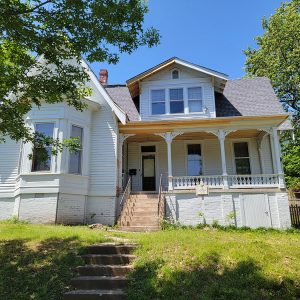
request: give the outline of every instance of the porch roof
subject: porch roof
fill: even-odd
[[[219,117],[219,118],[194,119],[180,120],[164,120],[128,122],[127,124],[120,124],[119,129],[120,133],[129,134],[150,134],[176,131],[185,132],[209,131],[219,129],[231,129],[237,130],[269,128],[272,127],[277,127],[285,121],[290,116],[287,114],[280,114],[276,115],[252,116]]]

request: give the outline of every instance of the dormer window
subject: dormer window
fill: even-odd
[[[172,79],[178,79],[179,77],[179,70],[175,69],[173,71],[172,69],[171,75]]]

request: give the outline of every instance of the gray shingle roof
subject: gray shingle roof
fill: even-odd
[[[281,105],[276,96],[269,79],[264,77],[259,77],[255,78],[246,78],[234,80],[228,80],[224,90],[223,95],[216,93],[216,112],[218,117],[231,116],[257,116],[277,114],[281,114],[285,113]]]
[[[109,95],[112,99],[119,107],[125,111],[130,121],[136,121],[140,120],[140,117],[136,107],[132,99],[128,89],[125,85],[107,85],[109,86],[105,86],[105,88]]]
[[[285,112],[276,95],[269,79],[264,77],[257,77],[255,78],[246,78],[227,81],[223,94],[215,93],[216,109],[216,113],[217,117],[242,116],[258,116],[284,114]],[[283,129],[292,129],[289,119],[282,124]]]

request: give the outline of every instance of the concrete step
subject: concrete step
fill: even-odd
[[[126,300],[127,298],[126,293],[122,290],[74,290],[76,291],[71,291],[64,294],[64,300]]]
[[[97,265],[121,265],[130,264],[136,257],[133,255],[123,254],[119,255],[119,254],[108,255],[96,254],[87,254],[81,256],[84,260],[86,264]]]
[[[92,254],[129,254],[136,249],[136,245],[125,245],[127,244],[121,245],[117,245],[108,243],[106,244],[93,245],[88,247],[87,248],[87,253]]]
[[[81,276],[124,276],[128,274],[132,269],[131,265],[87,265],[83,266],[80,266],[74,269]]]
[[[149,215],[153,215],[158,214],[158,208],[156,207],[150,207],[136,206],[133,211],[133,213],[149,213]]]
[[[160,227],[158,226],[122,226],[121,229],[125,231],[136,232],[142,232],[159,231],[160,229]]]
[[[123,289],[127,287],[128,279],[122,276],[117,277],[97,276],[82,276],[75,278],[71,279],[71,285],[76,289],[84,290],[103,289]]]

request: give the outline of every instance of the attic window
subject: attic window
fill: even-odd
[[[178,79],[179,77],[179,70],[175,69],[174,70],[173,69],[171,73],[172,79]]]

